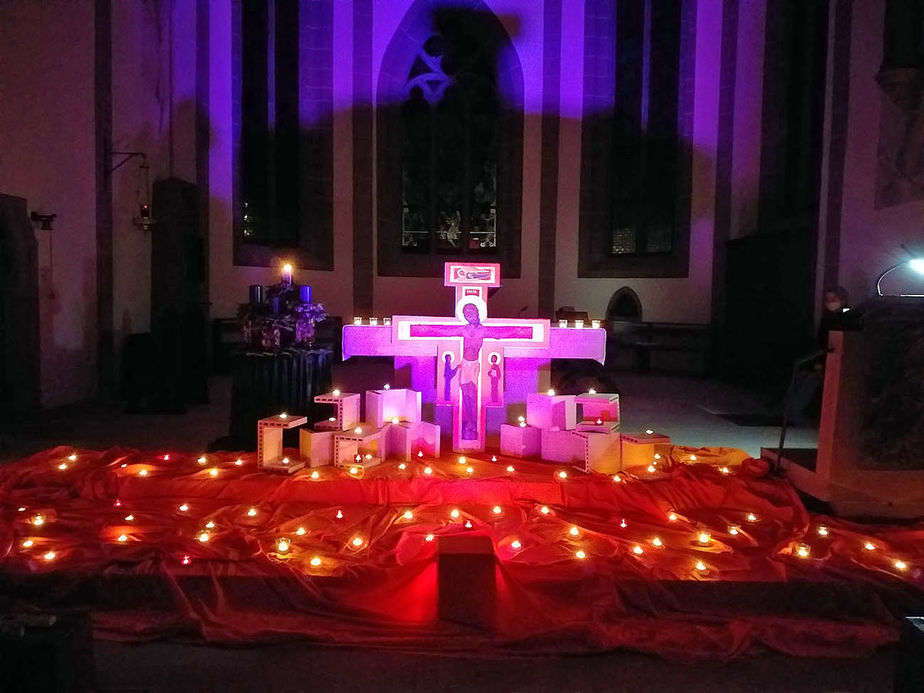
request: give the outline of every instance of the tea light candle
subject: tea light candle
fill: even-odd
[[[370,317],[369,320],[369,325],[370,325],[374,326],[378,324],[378,318],[376,317]]]
[[[361,325],[363,320],[362,317],[353,317],[353,324],[356,325]]]
[[[385,317],[384,319],[383,317],[383,325],[388,326],[390,326],[393,320],[389,317]]]
[[[575,327],[579,329],[583,328],[584,324],[584,320],[580,319],[576,319],[578,320],[575,320]]]
[[[558,323],[559,328],[567,328],[568,326],[568,321],[566,320],[559,320]]]
[[[592,320],[591,323],[592,328],[598,329],[601,325],[601,321],[599,320]]]

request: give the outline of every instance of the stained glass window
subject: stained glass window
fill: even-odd
[[[241,4],[241,159],[240,192],[242,240],[247,243],[292,247],[299,245],[298,211],[298,99],[299,5],[295,0],[284,0],[270,3],[263,0],[243,0]]]
[[[403,252],[425,254],[488,254],[496,252],[498,244],[498,205],[497,194],[498,138],[500,115],[495,59],[472,32],[473,27],[460,23],[453,26],[451,35],[434,34],[425,41],[407,75],[404,101],[401,107],[402,142],[401,155],[401,248]]]
[[[664,3],[647,0],[643,2],[619,2],[616,11],[616,78],[613,162],[613,181],[610,254],[618,256],[669,253],[673,250],[680,170],[680,139],[678,135],[678,94],[681,3]]]

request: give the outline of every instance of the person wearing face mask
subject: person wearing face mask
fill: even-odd
[[[823,309],[818,332],[818,345],[820,349],[827,351],[828,335],[831,330],[844,330],[856,328],[857,322],[857,313],[849,306],[848,293],[843,287],[838,286],[824,290]]]
[[[828,345],[829,332],[856,329],[859,323],[859,313],[848,305],[848,293],[843,287],[838,286],[824,290],[823,309],[817,335],[818,352],[800,360],[800,365],[794,372],[786,407],[786,419],[796,425],[809,425],[819,416],[821,395],[824,378],[824,370]]]

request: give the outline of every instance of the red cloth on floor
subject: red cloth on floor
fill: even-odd
[[[758,645],[804,656],[859,655],[897,639],[900,612],[906,605],[924,602],[924,527],[920,525],[864,525],[809,514],[787,481],[763,476],[767,466],[732,449],[675,449],[655,473],[622,474],[620,482],[556,465],[471,455],[463,466],[454,457],[410,462],[403,471],[392,461],[365,472],[362,480],[330,467],[286,477],[258,472],[253,454],[211,453],[201,465],[197,455],[114,449],[103,452],[57,448],[0,468],[0,566],[8,583],[27,586],[46,575],[60,590],[90,579],[99,587],[93,615],[98,636],[130,640],[193,632],[218,642],[301,636],[323,642],[449,653],[583,652],[622,647],[677,657],[735,657]],[[487,634],[437,620],[437,543],[426,536],[475,531],[492,537],[497,557],[497,629]],[[698,464],[684,464],[695,451]]]

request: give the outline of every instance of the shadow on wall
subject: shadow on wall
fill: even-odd
[[[27,201],[22,198],[0,194],[0,414],[34,411],[40,404],[39,350],[39,316],[37,244],[32,224],[27,215]]]

